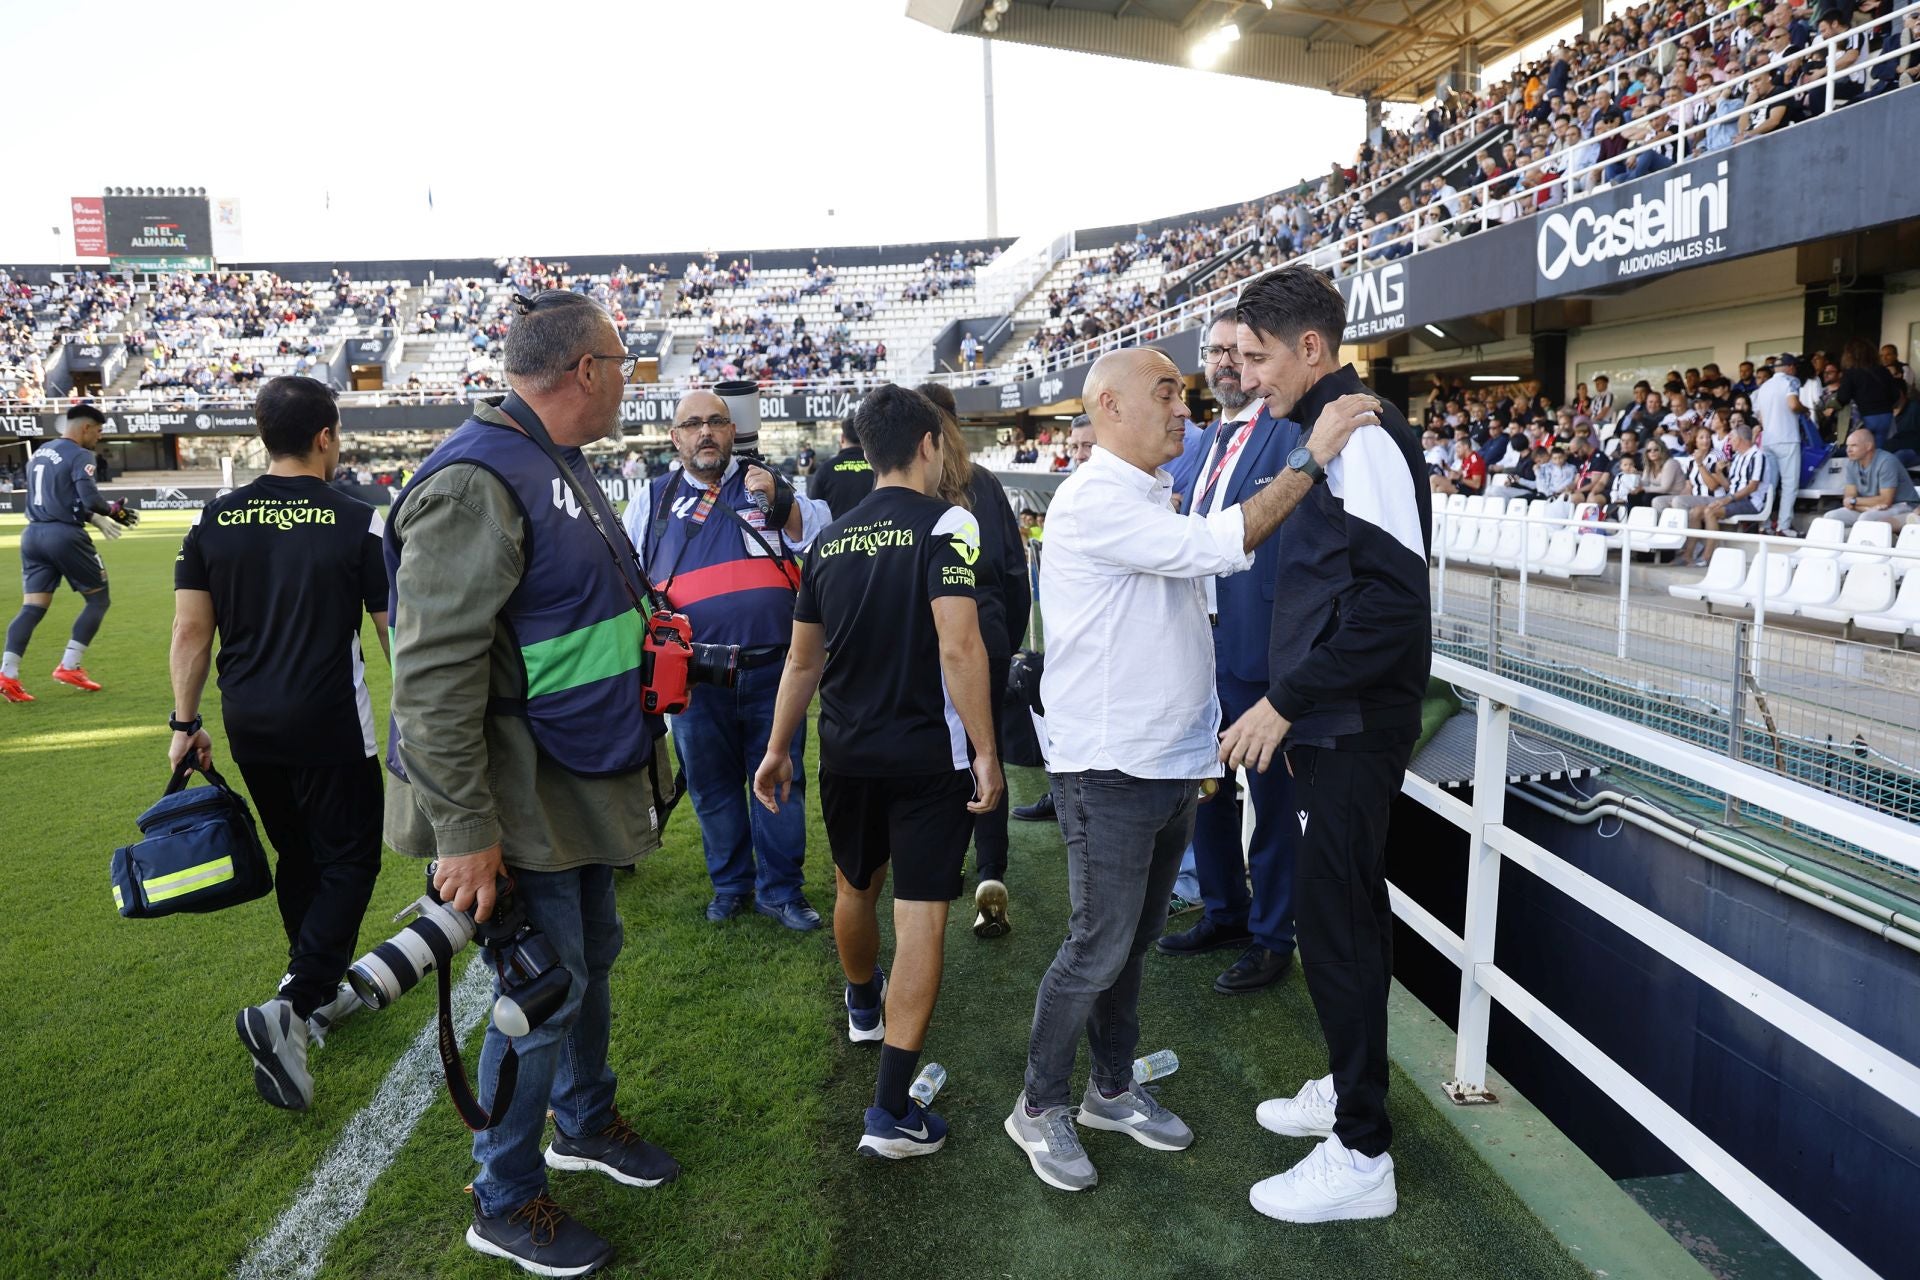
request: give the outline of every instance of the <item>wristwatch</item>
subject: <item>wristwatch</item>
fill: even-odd
[[[1286,460],[1287,468],[1305,474],[1313,483],[1317,484],[1326,481],[1326,471],[1303,444],[1291,451]]]
[[[173,731],[179,733],[193,734],[199,732],[203,724],[202,718],[198,713],[189,721],[184,722],[179,720],[170,712],[168,723],[169,728]]]

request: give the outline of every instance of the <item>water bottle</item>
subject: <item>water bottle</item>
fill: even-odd
[[[945,1068],[935,1062],[929,1062],[922,1067],[909,1090],[910,1097],[918,1102],[924,1107],[929,1107],[948,1079],[948,1074]]]
[[[1134,1061],[1132,1065],[1133,1076],[1136,1082],[1143,1083],[1163,1078],[1172,1074],[1179,1069],[1179,1061],[1174,1051],[1170,1049],[1162,1049]]]

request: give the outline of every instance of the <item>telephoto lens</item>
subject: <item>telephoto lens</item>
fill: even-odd
[[[396,922],[412,912],[416,917],[390,939],[378,945],[349,968],[348,981],[363,1003],[374,1009],[382,1009],[416,985],[425,975],[443,966],[475,937],[475,923],[469,913],[458,911],[436,899],[431,889],[433,864],[428,865],[429,892],[396,915]]]

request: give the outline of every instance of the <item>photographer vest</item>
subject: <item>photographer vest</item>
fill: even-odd
[[[512,495],[523,518],[525,571],[501,614],[518,650],[525,700],[490,699],[488,714],[524,716],[539,752],[570,772],[589,777],[623,774],[643,767],[651,759],[653,734],[641,709],[644,620],[611,562],[608,549],[575,495],[540,446],[517,430],[470,418],[426,459],[390,510],[384,549],[389,589],[389,625],[397,629],[407,605],[398,584],[405,549],[399,535],[402,508],[418,486],[449,464],[476,464],[497,477]],[[565,450],[571,470],[583,486],[595,485],[580,451]],[[388,767],[402,778],[397,727],[390,734]]]
[[[786,645],[790,642],[794,600],[799,580],[799,567],[786,550],[778,530],[759,528],[759,516],[744,485],[745,466],[735,466],[709,504],[706,489],[676,470],[654,482],[642,565],[671,610],[688,616],[696,642],[756,648]]]

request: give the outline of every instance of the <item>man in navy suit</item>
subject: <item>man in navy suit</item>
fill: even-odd
[[[1200,922],[1184,932],[1165,935],[1157,945],[1166,954],[1187,955],[1240,946],[1244,953],[1213,983],[1216,992],[1239,995],[1272,986],[1289,968],[1294,948],[1292,794],[1288,772],[1278,768],[1247,775],[1255,822],[1252,846],[1243,856],[1240,819],[1229,782],[1197,815],[1192,843],[1205,911]],[[1202,351],[1204,375],[1223,412],[1197,449],[1201,462],[1186,482],[1181,509],[1191,515],[1231,507],[1252,497],[1285,467],[1288,454],[1300,443],[1300,428],[1290,420],[1273,420],[1262,404],[1241,390],[1234,310],[1230,307],[1213,316]],[[1250,572],[1207,580],[1211,613],[1215,616],[1216,677],[1224,724],[1231,724],[1266,693],[1270,683],[1267,657],[1278,568],[1278,554],[1263,543]],[[1253,892],[1249,895],[1246,872],[1250,866]]]

